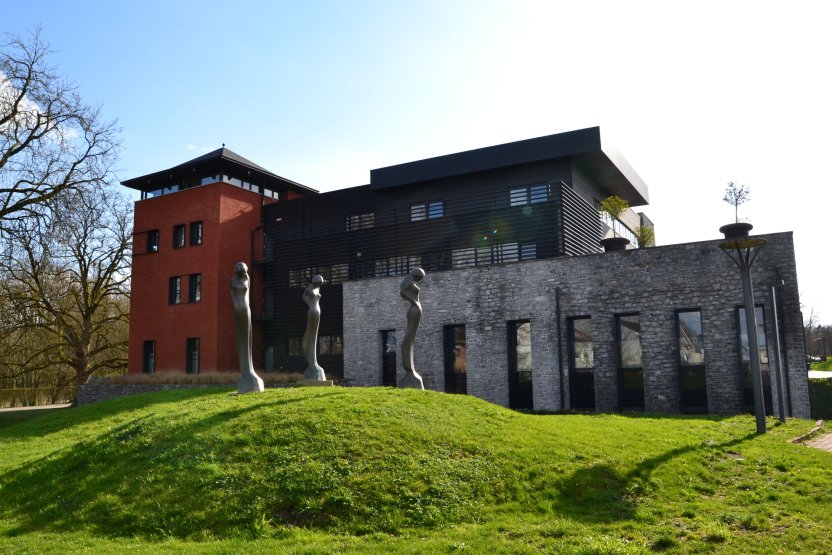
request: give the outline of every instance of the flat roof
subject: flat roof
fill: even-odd
[[[224,147],[168,169],[123,181],[120,183],[124,186],[141,191],[150,192],[181,180],[217,173],[222,173],[272,189],[286,189],[306,194],[319,192],[311,188],[279,176]]]
[[[631,206],[639,206],[649,204],[648,187],[618,151],[602,142],[599,126],[583,129],[482,148],[371,170],[371,189],[379,190],[474,173],[493,170],[529,163],[571,157],[576,165],[610,195],[616,195],[628,201]]]

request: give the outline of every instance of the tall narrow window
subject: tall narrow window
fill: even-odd
[[[570,344],[570,395],[572,409],[595,409],[594,369],[594,358],[592,337],[591,318],[587,317],[578,317],[568,320],[568,325]]]
[[[754,412],[754,404],[749,345],[747,326],[744,307],[738,307],[737,313],[741,358],[743,393],[745,409],[750,412]],[[765,410],[767,414],[773,414],[771,386],[771,378],[765,329],[765,314],[762,306],[756,306],[755,311],[761,376],[763,384]]]
[[[185,246],[185,224],[174,225],[173,232],[173,248],[181,248]]]
[[[529,321],[508,322],[508,360],[509,382],[509,402],[510,408],[519,409],[533,409],[532,357],[531,340],[531,325]]]
[[[143,372],[147,374],[153,374],[155,371],[156,345],[154,340],[147,340],[143,342]]]
[[[186,372],[189,374],[195,374],[199,373],[199,338],[187,338],[186,343]]]
[[[188,292],[189,302],[192,303],[200,302],[201,298],[201,274],[191,274],[189,277],[189,288]]]
[[[201,220],[196,222],[190,222],[190,246],[196,246],[201,245],[203,240],[203,224]]]
[[[151,230],[147,232],[147,252],[158,252],[159,248],[159,230]]]
[[[464,325],[452,325],[444,327],[445,375],[445,393],[452,393],[467,394],[467,369],[466,346],[466,330]]]
[[[298,357],[303,355],[301,348],[301,339],[297,337],[291,337],[287,339],[287,350],[288,356],[293,357]]]
[[[396,354],[397,350],[395,330],[384,330],[380,332],[381,334],[381,344],[382,352],[381,356],[382,384],[384,386],[395,387],[397,383],[396,377],[397,363],[397,358]]]
[[[677,312],[677,330],[681,393],[681,407],[684,412],[707,413],[707,403],[704,342],[700,310],[685,310]]]
[[[179,276],[169,278],[169,304],[181,304],[181,277]]]
[[[621,315],[617,317],[617,322],[619,345],[619,379],[620,405],[622,410],[643,410],[645,406],[644,399],[644,382],[642,362],[642,353],[640,337],[640,322],[638,313],[629,315]]]

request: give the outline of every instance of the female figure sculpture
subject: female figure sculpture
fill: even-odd
[[[319,275],[312,276],[311,284],[306,288],[302,296],[303,299],[309,307],[307,314],[307,326],[302,341],[302,347],[307,365],[304,375],[304,381],[325,381],[326,377],[323,369],[318,365],[316,356],[318,335],[318,330],[321,316],[320,303],[320,288],[324,282],[323,277]]]
[[[420,268],[414,268],[404,278],[400,286],[400,294],[402,298],[409,302],[411,306],[407,309],[407,328],[401,345],[402,361],[405,371],[405,375],[398,387],[406,387],[424,389],[422,377],[415,371],[414,356],[414,345],[416,333],[422,314],[422,310],[419,298],[420,287],[416,284],[425,277],[425,272]]]
[[[251,314],[249,303],[249,296],[250,282],[247,265],[243,262],[238,262],[235,266],[231,284],[231,296],[234,309],[236,329],[236,346],[241,376],[238,385],[238,393],[261,392],[265,389],[263,381],[254,371],[252,356],[252,337]]]

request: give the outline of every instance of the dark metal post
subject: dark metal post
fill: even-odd
[[[755,247],[761,247],[766,244],[767,240],[759,238],[741,238],[721,243],[720,247],[739,267],[742,281],[749,351],[757,433],[762,434],[766,432],[766,419],[762,380],[760,368],[756,315],[754,303],[750,269],[759,251],[754,252]],[[736,259],[732,255],[732,251],[736,252]]]
[[[778,404],[780,422],[785,423],[787,418],[786,411],[784,381],[782,372],[779,326],[777,308],[776,287],[783,284],[782,283],[771,286],[771,300],[774,320],[775,348],[775,366],[776,382],[778,393]]]

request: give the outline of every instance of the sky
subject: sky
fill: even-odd
[[[600,125],[603,141],[616,147],[649,186],[650,205],[636,208],[655,222],[658,245],[720,238],[719,227],[734,220],[733,208],[721,200],[729,180],[749,187],[751,199],[740,207],[740,217],[754,224],[753,234],[793,231],[803,315],[832,325],[832,299],[827,286],[832,257],[823,245],[832,198],[827,159],[832,151],[832,76],[830,70],[832,5],[822,1],[654,1],[410,0],[290,1],[136,0],[104,1],[0,0],[0,32],[22,35],[39,26],[53,53],[49,61],[77,86],[85,100],[101,106],[104,117],[120,122],[123,148],[118,176],[121,181],[171,167],[224,145],[281,176],[323,191],[368,183],[371,169],[482,147]]]

